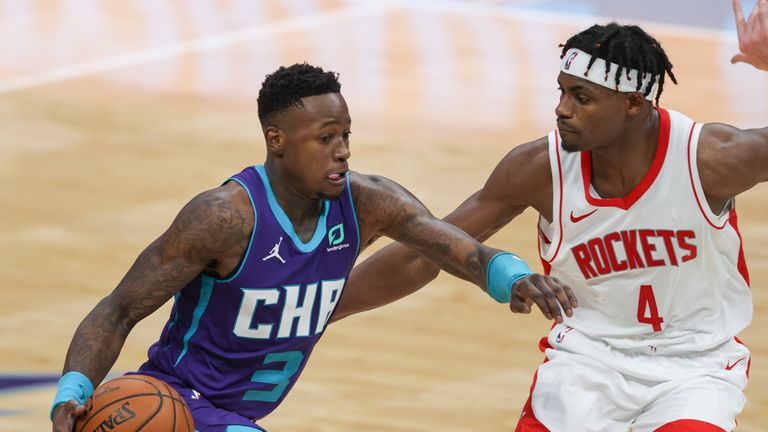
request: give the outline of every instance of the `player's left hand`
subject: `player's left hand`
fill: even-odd
[[[67,401],[69,402],[59,404],[53,411],[52,422],[52,432],[70,432],[74,430],[74,425],[77,418],[85,413],[85,407],[74,400]]]
[[[553,319],[559,324],[563,322],[562,312],[565,312],[566,316],[570,317],[574,314],[572,309],[578,306],[577,299],[570,287],[564,284],[556,278],[534,273],[515,282],[512,287],[510,310],[514,312],[527,314],[531,312],[531,306],[535,303],[547,319]]]
[[[732,57],[731,63],[745,62],[759,69],[768,71],[768,0],[758,0],[757,6],[752,10],[746,22],[740,0],[732,0],[739,43],[739,48],[740,52]]]

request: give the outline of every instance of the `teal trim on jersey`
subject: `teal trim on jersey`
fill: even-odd
[[[347,194],[349,198],[350,205],[351,205],[354,218],[355,227],[357,232],[357,241],[355,257],[359,256],[360,246],[360,233],[357,215],[355,206],[354,201],[352,195],[350,181],[350,172],[347,172],[346,178],[346,182]]]
[[[231,425],[226,428],[225,432],[264,432],[264,429],[263,429],[256,427],[252,427],[240,425]]]
[[[198,303],[193,312],[192,324],[183,338],[183,349],[173,367],[177,366],[188,350],[189,341],[196,332],[202,315],[206,309],[213,291],[214,279],[206,275],[201,275],[201,283],[200,296]]]
[[[169,320],[168,327],[169,331],[178,321],[179,315],[178,309],[177,309],[174,314],[172,318]],[[174,296],[174,303],[178,303],[180,296],[181,298],[181,293],[179,290]]]
[[[253,209],[254,215],[254,221],[252,230],[249,242],[246,248],[245,253],[235,273],[230,277],[226,279],[217,279],[218,281],[223,282],[229,282],[236,278],[239,275],[247,260],[254,240],[257,226],[258,216],[257,210],[251,192],[243,182],[236,178],[230,178],[229,180],[237,182],[247,193]]]
[[[322,241],[325,237],[326,233],[326,220],[330,207],[330,202],[326,199],[323,200],[323,209],[318,221],[313,237],[306,244],[301,240],[296,233],[291,222],[277,201],[263,165],[259,165],[255,167],[264,184],[269,206],[273,214],[285,232],[292,240],[297,249],[305,253],[313,251]]]

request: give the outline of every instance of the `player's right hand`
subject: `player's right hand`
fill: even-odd
[[[54,409],[52,420],[52,432],[71,432],[73,431],[76,418],[84,414],[85,411],[85,407],[74,400],[70,400],[69,402],[60,404]]]
[[[731,63],[744,62],[750,64],[756,68],[768,71],[768,0],[759,0],[747,19],[745,20],[743,11],[740,0],[733,0],[733,6],[740,52],[731,58]]]
[[[532,304],[536,304],[547,319],[553,319],[559,324],[563,322],[562,312],[565,312],[566,316],[570,317],[574,314],[572,309],[578,306],[577,299],[571,288],[556,278],[534,273],[515,282],[512,287],[510,310],[517,313],[530,313]]]

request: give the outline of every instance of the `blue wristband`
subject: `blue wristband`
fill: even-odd
[[[53,413],[56,407],[62,403],[66,403],[71,400],[76,400],[81,406],[93,394],[94,388],[91,382],[84,374],[76,371],[70,371],[61,377],[58,383],[57,391],[50,414],[51,420],[53,420]]]
[[[489,262],[487,272],[487,290],[489,295],[497,301],[501,303],[509,303],[511,299],[512,285],[518,280],[533,273],[526,263],[516,255],[508,252],[503,252],[495,255]]]

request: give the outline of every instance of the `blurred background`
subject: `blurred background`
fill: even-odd
[[[543,136],[554,127],[560,43],[593,23],[638,23],[661,41],[672,61],[680,85],[666,85],[660,105],[683,112],[701,122],[720,121],[742,127],[764,127],[768,119],[768,74],[729,62],[737,47],[730,0],[548,0],[536,1],[192,0],[188,1],[0,0],[0,263],[0,431],[50,430],[48,414],[71,335],[85,314],[116,285],[140,251],[166,229],[179,209],[198,192],[214,187],[245,166],[264,162],[264,146],[256,111],[256,96],[265,75],[284,65],[305,61],[338,72],[353,120],[351,169],[392,177],[416,194],[437,215],[442,217],[482,185],[497,162],[514,146]],[[551,325],[538,313],[514,316],[472,285],[442,276],[421,291],[392,305],[338,322],[329,328],[300,380],[281,407],[259,425],[274,431],[512,431],[527,396],[534,371],[544,358],[536,344]],[[762,366],[768,359],[766,284],[768,280],[768,189],[763,184],[741,196],[737,205],[754,294],[755,319],[742,338],[754,353],[747,406],[739,419],[739,431],[768,431],[768,375]],[[134,370],[146,357],[146,349],[158,336],[170,309],[167,305],[136,327],[112,373]],[[537,266],[535,215],[529,210],[488,242],[514,251]],[[745,12],[751,10],[755,1],[744,1]]]

